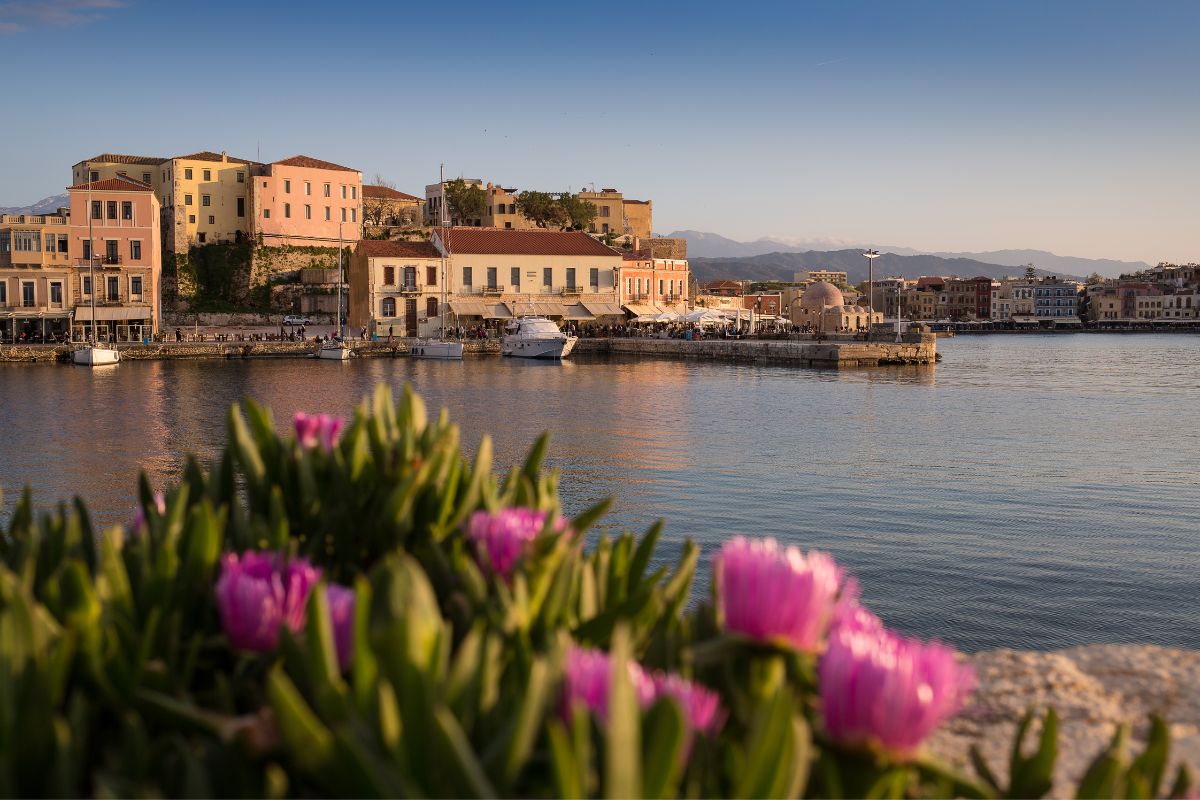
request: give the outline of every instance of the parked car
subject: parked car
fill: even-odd
[[[283,325],[292,326],[299,326],[301,325],[308,326],[313,324],[311,320],[301,315],[288,315],[284,317]]]

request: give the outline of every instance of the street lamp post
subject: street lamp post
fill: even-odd
[[[873,322],[873,268],[874,260],[879,257],[879,253],[872,248],[862,254],[868,259],[869,267],[869,271],[867,287],[868,293],[868,310],[867,341],[871,341],[871,330]]]
[[[902,343],[901,328],[901,285],[902,281],[898,280],[896,287],[896,343]]]

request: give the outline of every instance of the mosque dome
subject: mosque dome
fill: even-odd
[[[834,285],[826,281],[817,281],[807,288],[801,298],[801,306],[805,308],[814,309],[833,306],[840,307],[844,305],[844,298],[842,292]]]

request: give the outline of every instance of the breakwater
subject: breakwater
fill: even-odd
[[[902,342],[866,342],[854,340],[719,340],[691,341],[676,339],[630,338],[580,339],[576,349],[579,354],[617,354],[658,358],[689,358],[705,360],[768,363],[809,367],[846,368],[868,367],[886,364],[930,364],[937,360],[935,336],[927,334],[910,335]],[[128,361],[163,360],[303,358],[314,355],[318,346],[314,341],[236,341],[232,342],[179,342],[120,345],[121,358]],[[70,362],[70,348],[64,345],[0,345],[0,362]],[[402,357],[408,355],[410,343],[403,340],[390,343],[381,341],[350,343],[356,356],[370,358]],[[500,354],[498,340],[468,340],[463,344],[466,354]]]

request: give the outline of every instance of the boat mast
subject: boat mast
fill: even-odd
[[[85,169],[88,182],[88,196],[86,212],[88,217],[89,241],[89,273],[91,309],[91,333],[89,341],[94,347],[97,339],[96,332],[96,307],[95,303],[96,289],[94,278],[94,264],[95,258],[93,232],[93,216],[91,196],[92,185],[90,167],[90,162],[85,162]]]
[[[343,279],[342,266],[342,251],[343,247],[342,230],[342,222],[339,220],[338,267],[339,274],[338,297],[338,304],[337,333],[339,341],[343,341],[344,339],[342,328]]]
[[[440,333],[441,339],[446,340],[445,324],[446,302],[446,265],[445,252],[448,246],[445,222],[445,214],[446,196],[444,176],[444,163],[440,163],[439,168],[440,194],[439,219],[441,231],[442,246],[439,250],[440,254],[441,280],[441,329]]]

